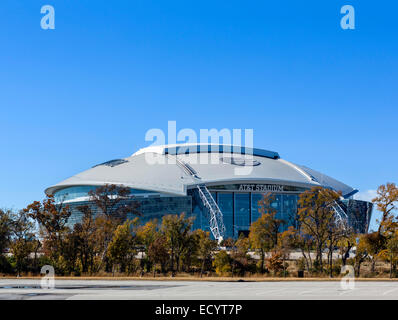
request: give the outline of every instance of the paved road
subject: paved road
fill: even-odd
[[[195,281],[149,281],[75,280],[56,280],[54,289],[41,289],[39,280],[22,280],[0,280],[0,299],[136,299],[159,299],[164,300],[175,299],[179,300],[190,299],[203,299],[207,300],[228,299],[346,299],[398,299],[398,282],[355,282],[355,289],[343,290],[339,282],[303,282],[299,281],[289,282],[217,282]]]

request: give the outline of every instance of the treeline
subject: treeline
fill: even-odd
[[[312,276],[322,275],[337,276],[342,265],[353,265],[357,276],[361,276],[361,266],[365,262],[370,263],[372,275],[376,275],[376,261],[383,261],[389,264],[391,277],[397,276],[398,248],[398,221],[394,214],[398,200],[398,189],[392,182],[378,188],[376,198],[372,200],[382,214],[378,230],[365,234],[356,234],[346,221],[336,219],[335,205],[340,195],[332,190],[316,187],[301,194],[298,201],[298,212],[290,217],[288,222],[280,219],[271,204],[275,199],[273,194],[266,194],[259,203],[261,217],[251,225],[248,237],[241,236],[238,240],[226,239],[219,244],[211,238],[209,233],[202,230],[192,230],[193,219],[184,215],[165,215],[161,221],[153,220],[141,225],[139,203],[128,200],[130,192],[128,188],[112,185],[105,185],[89,193],[91,205],[78,207],[83,219],[71,227],[68,223],[71,213],[67,204],[50,196],[40,202],[34,202],[18,213],[7,210],[0,210],[0,272],[10,274],[39,274],[42,265],[52,265],[57,275],[107,275],[111,274],[136,275],[175,275],[179,273],[189,273],[201,276],[205,275],[242,276],[253,274],[268,274],[274,276],[288,276],[293,271],[305,271]],[[300,252],[301,258],[295,260],[293,269],[290,256],[293,251]],[[350,259],[350,251],[355,248],[357,253]],[[285,229],[288,223],[294,225]]]

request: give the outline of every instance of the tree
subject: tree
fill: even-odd
[[[252,223],[250,227],[249,238],[250,243],[252,248],[257,250],[260,254],[260,272],[264,274],[265,253],[270,250],[274,246],[267,232],[266,231],[268,227],[267,219],[265,215],[262,215],[259,219]]]
[[[180,259],[181,263],[180,266],[180,270],[186,272],[191,272],[192,265],[197,264],[198,260],[197,259],[199,246],[198,248],[198,241],[197,236],[194,232],[190,232],[187,236],[185,245],[181,253],[181,257]]]
[[[89,192],[89,197],[94,206],[99,209],[99,214],[96,218],[96,224],[98,232],[98,240],[102,240],[102,246],[101,263],[100,267],[105,263],[105,269],[109,271],[109,263],[107,254],[108,246],[117,227],[126,220],[129,214],[140,216],[141,214],[139,210],[140,205],[139,202],[133,200],[130,188],[126,187],[122,185],[106,184],[95,189]]]
[[[397,272],[396,268],[398,260],[398,232],[397,232],[387,240],[386,247],[385,249],[380,251],[379,256],[381,259],[385,261],[390,263],[390,278],[395,277]]]
[[[149,262],[153,263],[154,262],[150,259],[149,259],[148,252],[151,245],[155,240],[158,236],[158,223],[157,219],[156,219],[148,221],[145,225],[138,227],[136,235],[137,237],[137,243],[140,244],[141,257],[140,262],[141,270],[141,274],[143,274],[144,264],[144,259],[147,259],[148,259]],[[145,258],[144,258],[144,254],[145,254]]]
[[[378,232],[380,234],[383,228],[383,224],[392,214],[396,209],[396,204],[398,201],[398,189],[394,183],[387,183],[386,185],[382,185],[378,187],[377,192],[377,197],[371,200],[376,204],[378,210],[382,213],[382,217],[381,221],[379,225]]]
[[[248,269],[250,262],[250,257],[248,254],[248,252],[250,245],[249,239],[243,236],[243,233],[236,241],[234,246],[232,248],[230,256],[232,264],[232,268],[231,272],[233,277],[236,271],[238,271],[238,272],[242,277]]]
[[[316,261],[315,259],[316,266],[320,271],[323,269],[322,260],[322,252],[330,235],[330,227],[334,222],[335,218],[334,209],[336,202],[340,197],[338,193],[332,190],[320,187],[314,187],[307,191],[299,195],[298,206],[298,218],[301,224],[302,232],[312,238],[315,242],[316,256]]]
[[[217,275],[224,275],[230,272],[231,272],[231,259],[227,252],[224,250],[222,250],[215,254],[214,262],[213,260],[213,266],[215,267]]]
[[[291,229],[292,233],[291,238],[292,244],[291,242],[291,247],[300,249],[302,255],[305,262],[305,265],[307,269],[307,271],[311,272],[313,265],[312,263],[311,252],[314,246],[314,242],[312,238],[301,231],[302,229],[302,223],[298,220],[296,224],[297,227]]]
[[[163,217],[161,227],[161,231],[166,238],[170,252],[170,265],[172,272],[173,277],[175,272],[180,270],[180,262],[181,256],[188,243],[191,229],[193,222],[192,218],[185,218],[185,214],[183,213],[180,215],[167,215]]]
[[[278,250],[282,257],[283,268],[283,272],[284,278],[286,275],[286,271],[287,263],[285,263],[286,259],[288,259],[290,254],[291,249],[294,248],[295,242],[295,228],[291,226],[287,229],[287,230],[281,233],[278,240]]]
[[[96,255],[100,252],[98,247],[97,238],[97,230],[95,220],[89,206],[85,205],[77,207],[77,208],[83,215],[81,222],[75,224],[73,232],[76,238],[77,253],[82,269],[83,273],[98,271],[95,265],[95,259]]]
[[[252,223],[250,227],[249,238],[250,243],[251,247],[259,251],[260,255],[260,267],[261,273],[264,273],[264,269],[265,253],[271,250],[277,245],[278,241],[278,236],[280,232],[281,225],[285,223],[284,220],[276,218],[277,211],[271,206],[275,199],[275,196],[270,193],[264,195],[262,199],[259,202],[260,211],[262,214],[258,220]]]
[[[11,216],[12,214],[11,210],[6,210],[0,209],[0,256],[2,256],[4,252],[8,247],[12,231],[11,224],[12,226],[12,220]]]
[[[138,216],[142,215],[139,210],[140,205],[138,201],[134,201],[132,197],[130,188],[121,185],[107,184],[90,191],[89,194],[90,201],[92,201],[97,208],[109,219],[117,220],[121,222],[127,219],[129,213]]]
[[[283,256],[282,252],[278,250],[274,250],[271,254],[271,255],[267,260],[267,268],[272,271],[273,271],[274,276],[278,274],[280,271],[284,269],[284,265]]]
[[[371,260],[371,272],[374,273],[375,271],[375,265],[381,251],[385,247],[386,241],[386,237],[382,234],[378,232],[371,232],[373,233],[365,234],[362,238],[361,236],[363,248],[366,252],[368,256]]]
[[[133,233],[133,227],[137,224],[137,220],[132,221],[127,219],[123,224],[118,226],[115,231],[112,239],[108,247],[107,255],[112,265],[119,264],[119,272],[125,272],[127,267],[131,264],[134,258],[136,252],[134,247],[136,240],[135,236]]]
[[[351,227],[348,227],[343,233],[339,240],[337,241],[337,245],[339,249],[341,260],[343,266],[346,265],[351,250],[356,244],[356,239],[359,237],[354,231]]]
[[[52,261],[56,263],[60,255],[62,255],[62,242],[69,229],[67,225],[68,220],[71,214],[71,212],[68,206],[64,205],[62,201],[58,202],[55,201],[53,196],[49,195],[42,202],[36,201],[26,207],[23,211],[27,216],[33,219],[37,222],[44,233],[44,247],[45,251]]]
[[[278,237],[281,230],[281,226],[287,222],[282,219],[277,219],[277,211],[272,205],[275,201],[275,196],[271,193],[267,193],[269,194],[264,194],[262,199],[258,202],[260,214],[264,215],[265,225],[266,226],[265,231],[272,242],[274,248],[278,242]]]
[[[10,248],[16,263],[16,267],[18,275],[19,276],[22,270],[27,268],[29,257],[35,246],[35,236],[33,232],[33,224],[28,218],[22,210],[16,214],[12,214],[12,221],[11,226],[12,238]]]
[[[207,262],[211,262],[212,255],[213,251],[217,248],[217,241],[211,239],[210,237],[210,233],[204,231],[200,229],[198,229],[195,233],[197,237],[198,245],[198,256],[201,262],[200,278],[201,277],[202,278],[205,267]]]
[[[357,277],[360,277],[361,264],[366,260],[369,254],[368,253],[366,247],[366,234],[365,236],[364,234],[359,237],[358,242],[356,248],[356,253],[354,259],[354,264],[355,272]]]
[[[155,277],[156,271],[156,265],[160,263],[161,270],[163,274],[166,272],[166,266],[167,262],[169,259],[169,255],[167,245],[167,241],[166,237],[162,234],[157,232],[156,236],[153,241],[149,244],[148,251],[148,258],[152,263],[153,272],[153,276]]]
[[[351,229],[348,224],[348,221],[338,221],[334,220],[330,222],[327,233],[328,233],[327,241],[328,257],[328,261],[329,277],[333,277],[333,253],[335,248],[338,244],[341,239],[346,238],[347,238],[350,233],[351,233],[350,229]]]

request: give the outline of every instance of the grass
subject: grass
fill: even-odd
[[[309,277],[305,278],[289,277],[248,277],[205,277],[201,278],[197,276],[174,276],[176,277],[164,276],[153,277],[147,276],[142,277],[134,276],[60,276],[56,276],[55,279],[62,280],[112,280],[116,281],[127,280],[154,281],[152,280],[161,281],[202,281],[225,282],[282,282],[301,281],[305,282],[324,281],[330,282],[339,281],[342,279],[337,277],[333,278],[325,277]],[[369,282],[374,281],[398,281],[398,278],[388,278],[384,277],[376,278],[366,278],[363,277],[359,278],[355,278],[355,281],[365,281]],[[41,276],[24,276],[20,277],[12,276],[4,276],[0,278],[1,279],[41,279]]]

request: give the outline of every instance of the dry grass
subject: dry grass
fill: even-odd
[[[160,281],[203,281],[226,282],[279,282],[284,281],[288,282],[295,281],[307,281],[311,282],[316,281],[339,281],[342,279],[338,277],[331,278],[327,277],[308,277],[304,278],[290,277],[265,277],[261,276],[239,277],[205,277],[201,278],[197,276],[174,276],[176,277],[164,276],[153,277],[147,276],[142,277],[134,276],[60,276],[56,276],[55,279],[64,280],[108,280],[119,281],[126,280],[153,281],[153,280]],[[355,278],[355,281],[398,281],[398,278],[379,277],[369,278],[360,277],[362,278]],[[41,276],[24,276],[20,277],[12,276],[2,276],[0,279],[41,279]]]

